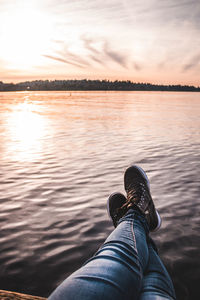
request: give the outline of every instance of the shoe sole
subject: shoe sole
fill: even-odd
[[[158,223],[157,227],[153,230],[150,232],[155,232],[159,230],[161,226],[162,222],[162,220],[156,208],[155,210],[157,215]]]
[[[133,167],[137,169],[143,177],[145,180],[149,189],[150,192],[150,182],[147,175],[146,174],[144,170],[140,167],[136,165],[133,165],[129,167],[129,168]],[[161,226],[162,222],[162,220],[156,208],[155,209],[158,221],[158,223],[157,227],[153,230],[150,232],[155,232],[159,230]]]

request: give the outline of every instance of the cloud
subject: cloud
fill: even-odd
[[[133,66],[136,71],[140,71],[142,68],[140,64],[135,62],[134,61]]]
[[[52,55],[48,55],[44,54],[43,57],[44,57],[54,60],[67,64],[73,65],[80,68],[84,68],[84,66],[79,64],[75,62],[70,61],[63,58]]]
[[[100,54],[100,51],[98,50],[93,46],[92,46],[95,42],[95,40],[94,39],[83,36],[81,38],[82,42],[83,41],[85,48],[92,52],[93,54],[98,55]]]
[[[64,43],[63,42],[63,46],[61,50],[56,52],[64,57],[68,57],[66,58],[69,59],[73,61],[78,64],[85,66],[89,66],[90,64],[88,60],[83,58],[81,55],[74,53],[69,50],[69,46]]]
[[[98,58],[97,57],[93,55],[89,55],[89,57],[92,61],[96,62],[101,65],[105,65],[105,63],[102,59]]]
[[[104,65],[107,57],[124,68],[127,68],[127,54],[125,53],[115,51],[108,42],[108,41],[104,39],[98,40],[100,39],[94,39],[82,36],[84,37],[81,38],[84,44],[84,46],[88,51],[92,53],[90,56],[94,61]],[[97,45],[98,44],[100,48],[101,49],[97,49],[94,45],[96,44]]]
[[[127,68],[127,55],[120,53],[110,48],[111,47],[107,44],[109,43],[105,41],[104,43],[104,47],[103,49],[105,54],[115,62],[122,66],[122,67]]]
[[[195,68],[199,65],[200,61],[200,54],[196,54],[198,55],[193,56],[191,60],[186,64],[183,66],[182,71],[187,71]]]
[[[76,54],[69,50],[69,46],[63,41],[59,40],[54,40],[54,44],[55,43],[60,45],[60,49],[55,51],[53,54],[48,54],[42,55],[45,57],[62,62],[68,64],[73,65],[80,68],[84,68],[90,66],[90,62],[86,59],[82,58],[81,55]]]
[[[94,38],[82,36],[79,41],[79,55],[71,50],[69,50],[69,46],[63,41],[57,40],[54,41],[55,44],[59,45],[60,50],[55,50],[54,53],[42,55],[45,57],[67,64],[73,65],[77,67],[84,68],[90,67],[94,69],[98,67],[98,65],[105,66],[109,67],[112,62],[113,62],[126,69],[132,65],[130,55],[128,55],[127,51],[120,50],[120,51],[115,50],[111,43],[104,38]],[[134,69],[139,70],[140,68],[138,63],[134,62]],[[73,50],[73,44],[72,47]]]

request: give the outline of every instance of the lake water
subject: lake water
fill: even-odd
[[[115,191],[123,191],[123,175],[126,168],[132,163],[141,165],[150,177],[152,196],[163,220],[162,228],[159,232],[152,235],[157,243],[160,255],[173,279],[178,299],[199,299],[200,291],[199,281],[200,275],[200,237],[199,233],[200,221],[200,207],[199,203],[200,187],[200,93],[134,92],[16,92],[11,93],[0,93],[0,243],[0,288],[43,296],[48,296],[53,289],[67,276],[82,265],[82,263],[94,253],[112,230],[112,225],[107,216],[106,205],[108,195]]]

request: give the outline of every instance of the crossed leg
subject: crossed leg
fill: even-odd
[[[145,270],[143,279],[142,283],[142,287],[139,300],[157,300],[172,299],[176,299],[174,288],[170,277],[165,267],[157,253],[157,251],[153,248],[155,248],[151,241],[149,241],[148,245],[149,257],[149,261],[146,270]]]
[[[133,209],[129,209],[125,216],[121,218],[118,225],[95,255],[78,270],[66,279],[53,293],[49,298],[51,300],[70,300],[74,299],[89,300],[93,299],[102,300],[132,300],[143,299],[141,300],[175,299],[173,291],[173,287],[170,283],[169,276],[157,254],[149,242],[148,233],[148,226],[145,217]]]

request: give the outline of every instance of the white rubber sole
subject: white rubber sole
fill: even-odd
[[[150,232],[155,232],[159,230],[161,226],[162,222],[162,220],[157,210],[156,211],[158,222],[158,223],[157,227],[153,230]]]

